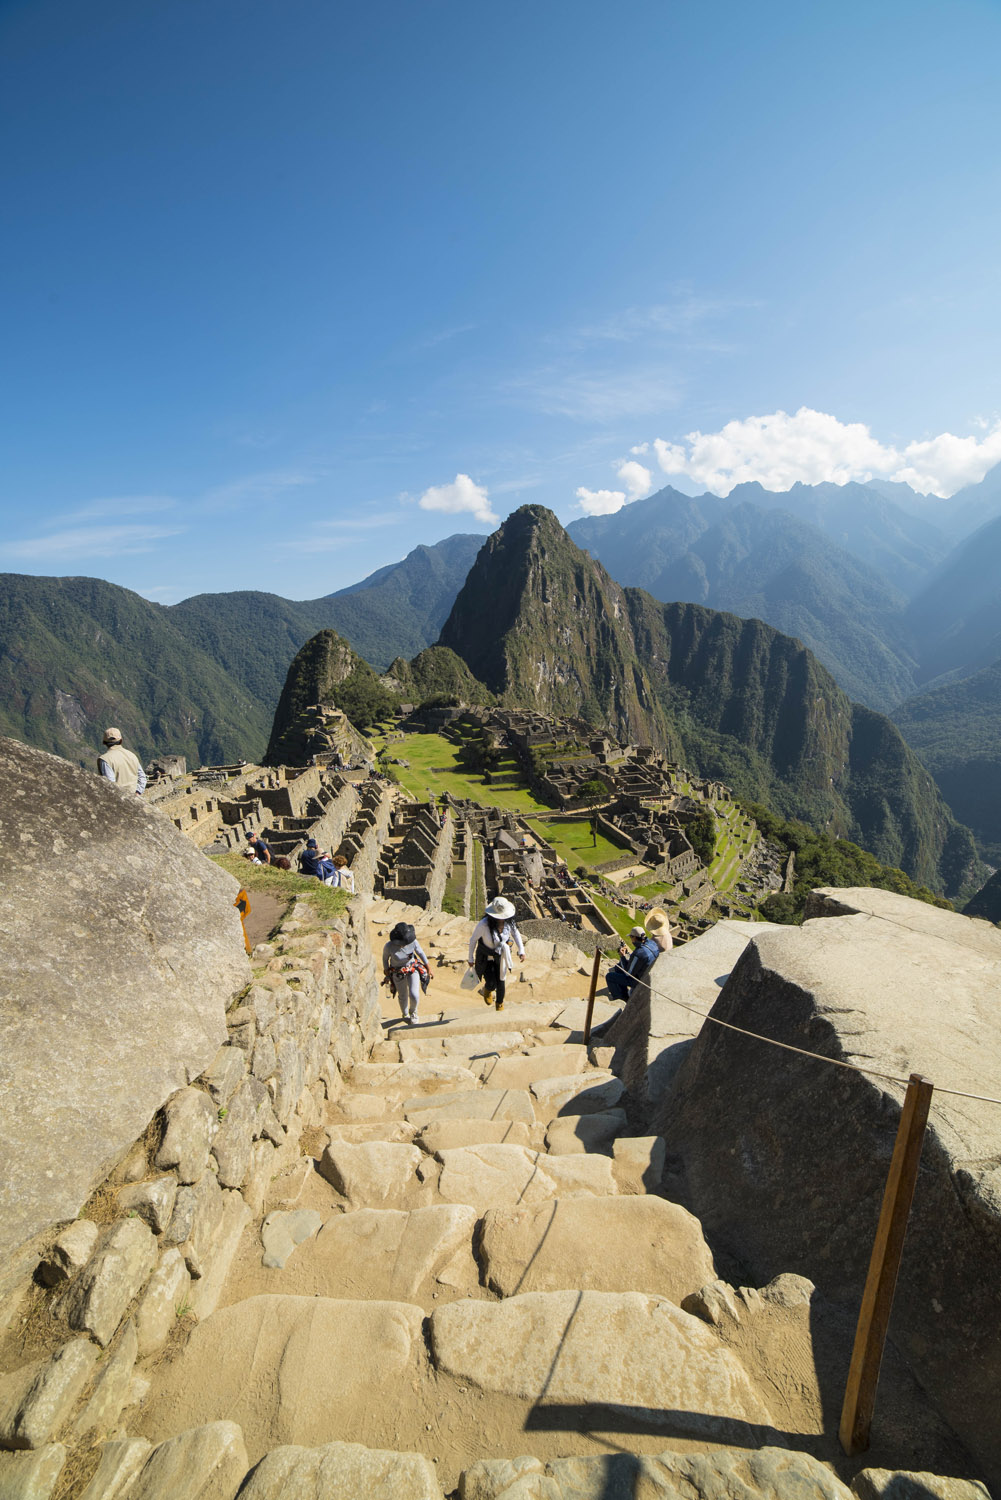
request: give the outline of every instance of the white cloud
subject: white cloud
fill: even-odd
[[[635,460],[626,460],[617,469],[617,476],[624,485],[631,501],[643,498],[649,494],[652,488],[652,474],[650,470]]]
[[[452,484],[430,487],[420,497],[418,503],[422,509],[453,514],[468,512],[483,524],[498,524],[499,518],[490,507],[487,488],[476,484],[467,474],[459,473]]]
[[[598,490],[594,491],[580,486],[575,492],[580,508],[585,514],[594,516],[617,513],[627,501],[625,491]]]
[[[978,482],[1001,458],[1001,421],[990,428],[982,440],[945,433],[929,440],[915,440],[900,448],[880,443],[864,423],[841,423],[836,417],[803,406],[792,415],[782,411],[729,422],[716,433],[691,432],[678,444],[655,439],[653,445],[661,471],[668,475],[685,475],[714,492],[725,496],[736,485],[755,480],[768,490],[783,491],[798,481],[806,483],[863,481],[879,476],[909,483],[916,490],[945,497],[967,484]]]
[[[0,556],[23,559],[108,557],[152,551],[155,542],[179,534],[183,528],[171,528],[136,525],[122,525],[68,529],[43,536],[5,543],[0,549]]]

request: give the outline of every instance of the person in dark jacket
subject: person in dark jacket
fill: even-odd
[[[628,935],[633,946],[631,951],[622,943],[619,948],[620,962],[606,973],[606,983],[610,997],[617,1001],[627,1001],[636,985],[647,972],[661,951],[655,938],[648,935],[642,926],[634,926]]]
[[[335,882],[335,865],[328,855],[320,851],[316,839],[309,838],[299,857],[299,871],[304,875],[317,878],[325,885],[332,886]]]
[[[253,852],[253,862],[258,864],[271,865],[272,859],[270,847],[262,837],[253,833],[247,833],[248,849]]]

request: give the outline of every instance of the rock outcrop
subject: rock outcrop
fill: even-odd
[[[1001,933],[985,924],[879,890],[831,890],[814,893],[803,928],[764,932],[749,943],[713,1006],[713,1016],[751,1031],[888,1077],[825,1065],[707,1022],[687,1054],[664,1100],[658,1121],[693,1208],[715,1249],[736,1255],[761,1284],[782,1270],[801,1273],[855,1314],[861,1294],[904,1092],[897,1080],[919,1071],[943,1088],[997,1097],[1001,1060]],[[934,1096],[890,1332],[925,1389],[995,1483],[1001,1475],[1001,1431],[995,1418],[1001,1385],[1001,1106],[940,1093]]]
[[[169,1096],[208,1066],[226,1037],[225,1008],[251,976],[234,901],[238,884],[194,849],[172,823],[136,797],[126,798],[113,785],[52,755],[5,738],[0,741],[0,845],[4,853],[0,895],[0,1091],[5,1099],[0,1141],[0,1265],[18,1277],[25,1267],[17,1252],[60,1221],[72,1217]]]

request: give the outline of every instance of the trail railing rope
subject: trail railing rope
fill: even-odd
[[[714,1025],[797,1055],[907,1087],[863,1292],[841,1414],[838,1438],[845,1453],[852,1456],[868,1448],[879,1375],[932,1098],[937,1086],[916,1072],[908,1079],[819,1054],[727,1022],[671,997],[665,997],[678,1007]],[[1001,1106],[1001,1099],[952,1088],[938,1087],[937,1093]],[[585,1030],[585,1043],[589,1034],[596,975],[596,963]]]

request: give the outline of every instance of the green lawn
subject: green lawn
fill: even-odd
[[[262,891],[289,902],[297,895],[307,895],[318,917],[328,919],[342,915],[351,897],[344,889],[327,887],[315,878],[262,865],[254,865],[241,854],[229,853],[209,857],[238,880],[246,892]]]
[[[599,831],[596,846],[592,841],[591,825],[588,819],[557,820],[537,818],[540,836],[552,845],[558,855],[573,869],[578,865],[583,864],[590,868],[622,857],[630,851],[610,842]]]
[[[436,734],[408,734],[401,740],[394,741],[388,746],[389,756],[409,761],[409,768],[393,766],[403,788],[424,801],[432,791],[437,796],[446,791],[458,799],[469,798],[484,806],[493,806],[520,813],[532,813],[550,810],[531,795],[527,789],[503,786],[490,786],[482,776],[466,772],[457,762],[462,747]],[[381,742],[376,740],[377,748],[381,748]]]
[[[610,901],[602,894],[585,885],[583,887],[595,905],[614,927],[619,936],[626,938],[636,920],[630,912]]]

